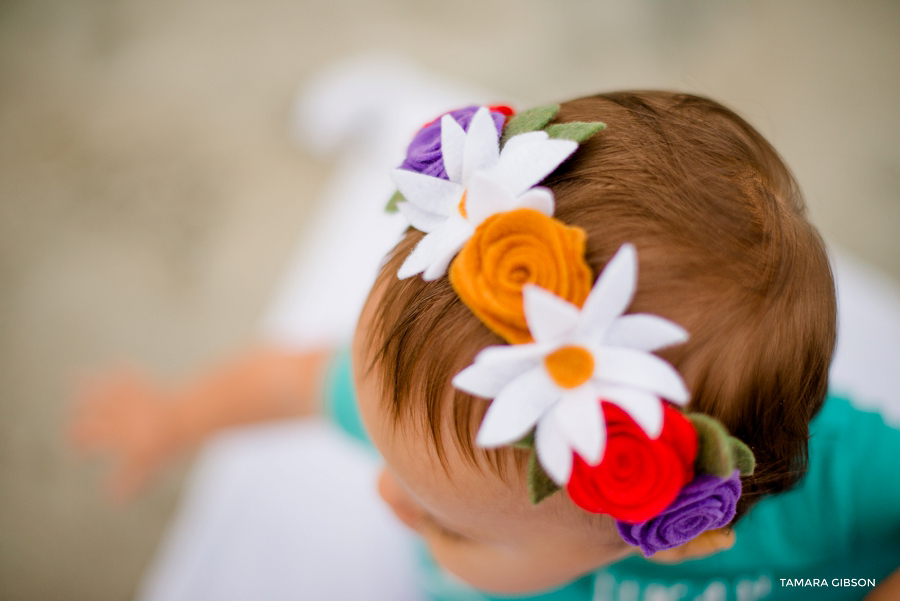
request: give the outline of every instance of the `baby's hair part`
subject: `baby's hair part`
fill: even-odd
[[[823,404],[835,335],[835,302],[833,282],[822,239],[806,218],[805,203],[793,177],[771,145],[744,120],[720,104],[702,97],[665,92],[616,92],[563,102],[555,122],[604,121],[609,128],[581,145],[575,154],[544,182],[557,199],[555,217],[566,224],[583,228],[587,235],[586,260],[596,278],[623,242],[637,246],[639,262],[638,288],[629,312],[654,313],[682,325],[691,335],[687,343],[657,353],[678,369],[692,394],[689,410],[711,415],[751,448],[758,462],[754,475],[744,478],[738,518],[760,497],[789,490],[807,470],[808,423]],[[474,434],[489,402],[453,389],[450,381],[486,346],[504,344],[461,301],[446,277],[429,282],[417,277],[399,280],[395,273],[424,234],[411,228],[387,259],[375,285],[381,296],[368,343],[376,351],[372,361],[396,424],[417,421],[430,432],[439,457],[443,460],[442,424],[451,419],[454,442],[473,463],[485,456],[498,471],[508,453],[475,451]]]

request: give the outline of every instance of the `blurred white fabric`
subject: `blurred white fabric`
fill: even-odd
[[[246,427],[218,437],[201,452],[181,507],[137,595],[143,601],[215,601],[311,599],[412,601],[421,598],[414,576],[413,538],[376,495],[379,459],[323,421]],[[406,145],[420,126],[449,109],[492,100],[487,94],[425,74],[404,60],[388,56],[363,56],[331,67],[302,90],[295,107],[292,127],[299,142],[320,156],[337,155],[333,175],[318,199],[318,215],[303,230],[298,247],[262,324],[262,337],[272,343],[298,349],[322,345],[337,346],[349,343],[358,315],[384,256],[394,245],[407,225],[400,215],[388,215],[383,209],[394,190],[388,172],[402,162]]]
[[[833,392],[847,395],[858,408],[881,413],[885,421],[896,427],[900,427],[900,286],[876,270],[837,249],[831,248],[831,259],[836,281],[838,306],[838,340],[830,375],[830,387]]]
[[[382,504],[375,490],[378,459],[322,421],[307,421],[244,428],[219,437],[204,450],[196,466],[186,496],[140,592],[141,601],[233,601],[253,599],[415,600],[421,598],[415,583],[413,539]],[[295,121],[301,140],[317,153],[341,152],[333,179],[322,194],[320,214],[306,232],[262,328],[267,339],[296,348],[347,342],[380,262],[406,226],[401,218],[383,213],[383,206],[393,190],[387,172],[402,161],[404,147],[418,126],[446,110],[495,98],[435,79],[398,59],[361,58],[328,70],[298,100]],[[881,411],[891,422],[900,423],[900,291],[891,281],[834,250],[840,312],[839,345],[832,371],[832,389],[849,395],[864,408]]]
[[[139,598],[150,600],[283,601],[303,599],[333,601],[372,599],[415,601],[420,598],[413,573],[412,535],[403,529],[376,493],[379,458],[321,420],[293,421],[241,429],[220,436],[205,448],[196,466],[186,497],[169,531],[158,559],[146,577]]]
[[[341,344],[351,338],[357,317],[385,254],[394,246],[407,224],[400,214],[389,215],[383,210],[395,189],[388,173],[404,160],[406,146],[420,127],[444,111],[492,100],[488,94],[426,74],[399,57],[379,56],[360,56],[326,70],[303,89],[295,105],[292,127],[297,141],[320,156],[338,155],[333,174],[317,202],[319,214],[303,231],[292,260],[263,323],[263,337],[284,345],[303,348],[321,344]]]

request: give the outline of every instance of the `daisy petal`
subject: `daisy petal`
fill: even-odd
[[[536,341],[541,342],[553,340],[571,331],[578,322],[579,313],[578,308],[572,304],[533,284],[525,284],[523,288],[523,305],[527,323],[531,334]]]
[[[678,404],[685,404],[690,396],[678,371],[664,360],[651,354],[633,349],[602,347],[594,350],[596,364],[593,377],[603,383],[610,383],[636,387],[653,393]]]
[[[553,350],[553,345],[538,343],[526,343],[522,344],[490,346],[482,350],[475,358],[475,362],[495,369],[509,363],[527,362],[536,365],[542,362],[544,356]]]
[[[553,194],[549,189],[541,187],[536,187],[527,191],[515,200],[515,205],[519,208],[530,208],[538,211],[551,218],[555,210],[555,202]]]
[[[423,237],[406,259],[398,271],[398,279],[404,279],[423,272],[423,278],[430,281],[438,278],[445,274],[447,267],[457,253],[472,234],[472,228],[463,219],[450,217],[439,228]]]
[[[596,392],[599,397],[620,407],[642,428],[649,438],[658,439],[662,429],[664,416],[663,403],[656,395],[630,387],[607,384],[598,386]]]
[[[550,478],[560,486],[565,486],[571,474],[573,459],[573,453],[566,441],[564,434],[553,419],[544,419],[537,426],[535,436],[535,451],[542,467]]]
[[[533,428],[543,413],[559,399],[558,391],[541,369],[532,369],[509,383],[491,403],[480,426],[476,439],[478,446],[491,448],[506,445],[521,439]]]
[[[551,173],[577,149],[578,144],[572,140],[548,139],[546,132],[538,131],[512,136],[504,147],[496,166],[491,170],[510,191],[517,196],[539,183]]]
[[[635,248],[630,242],[622,245],[605,267],[583,305],[579,325],[581,330],[598,342],[604,340],[606,330],[616,318],[623,314],[631,302],[635,291],[637,274],[637,257]]]
[[[540,365],[542,356],[531,349],[530,355],[519,353],[507,353],[505,357],[500,351],[508,349],[514,351],[522,347],[534,347],[535,345],[526,344],[522,345],[489,347],[481,352],[476,358],[474,363],[457,374],[452,381],[454,387],[470,394],[491,399],[496,397],[506,385],[523,373]],[[491,348],[498,351],[493,357],[490,353],[485,355]]]
[[[430,233],[436,229],[446,221],[447,217],[426,211],[409,202],[401,202],[397,204],[398,210],[402,213],[413,227],[418,230],[426,233]]]
[[[462,182],[467,183],[474,172],[492,167],[497,162],[499,155],[499,141],[496,126],[488,108],[482,106],[474,115],[466,133],[466,137],[463,155],[462,170]]]
[[[464,129],[459,124],[451,115],[447,114],[441,118],[441,150],[444,167],[450,181],[457,182],[461,182],[462,178],[462,160],[466,136]]]
[[[467,218],[472,225],[476,227],[490,216],[512,209],[515,203],[515,199],[506,188],[496,180],[480,172],[473,175],[468,182],[465,206]]]
[[[578,389],[564,393],[563,400],[551,409],[553,419],[564,434],[572,448],[591,465],[597,465],[601,460],[605,444],[605,423],[599,398],[594,393],[594,386],[585,386]]]
[[[514,136],[508,139],[501,152],[501,156],[514,156],[524,151],[523,148],[540,144],[549,140],[549,135],[546,131],[540,130],[528,132]]]
[[[621,346],[650,352],[684,342],[689,338],[686,330],[674,322],[658,316],[649,314],[629,314],[616,319],[608,328],[603,344],[610,346]]]
[[[447,221],[453,224],[452,229],[445,240],[446,244],[436,256],[434,260],[425,270],[422,277],[426,281],[433,281],[445,275],[449,265],[461,249],[472,235],[474,230],[466,221],[460,218],[452,218]]]
[[[391,172],[391,177],[406,200],[423,210],[447,217],[456,211],[464,190],[460,184],[446,180],[403,169],[396,169]]]

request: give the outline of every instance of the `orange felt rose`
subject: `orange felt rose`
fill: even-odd
[[[581,228],[569,226],[534,209],[519,209],[494,215],[482,222],[451,264],[449,274],[450,282],[462,300],[484,324],[511,344],[532,342],[523,309],[522,288],[526,283],[533,283],[580,307],[590,291],[592,280],[591,271],[585,260],[585,233]]]

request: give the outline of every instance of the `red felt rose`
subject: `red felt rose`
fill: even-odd
[[[579,455],[575,455],[572,474],[567,487],[569,495],[578,506],[590,512],[608,514],[619,520],[627,522],[641,522],[658,514],[674,501],[680,491],[693,477],[693,465],[698,449],[697,435],[690,421],[674,408],[665,403],[663,429],[658,439],[651,440],[624,410],[610,403],[602,402],[607,432],[607,441],[602,461],[597,466],[589,466]]]

